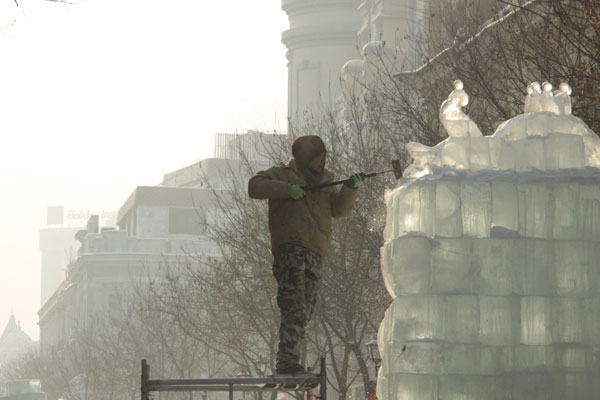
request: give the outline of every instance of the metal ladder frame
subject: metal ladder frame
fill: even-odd
[[[286,376],[251,378],[224,378],[202,379],[157,379],[151,380],[149,376],[149,365],[146,360],[141,360],[141,400],[150,400],[150,392],[157,391],[214,391],[229,392],[229,400],[233,400],[233,393],[236,391],[245,392],[260,391],[283,391],[287,389],[261,387],[260,385],[270,384],[274,385],[287,383],[300,385],[307,384],[319,384],[319,400],[327,400],[327,380],[325,356],[320,359],[321,369],[319,374],[310,374],[297,377],[292,375]],[[301,388],[299,389],[291,388],[290,391],[310,392],[311,388]]]

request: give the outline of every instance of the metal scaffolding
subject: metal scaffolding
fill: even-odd
[[[223,378],[201,379],[149,379],[149,364],[143,359],[141,363],[141,400],[150,400],[150,392],[157,391],[212,391],[229,392],[229,400],[233,400],[233,393],[237,391],[242,392],[285,391],[310,392],[314,387],[319,386],[318,400],[327,400],[327,382],[325,357],[321,357],[321,369],[319,374],[312,374],[250,378]]]

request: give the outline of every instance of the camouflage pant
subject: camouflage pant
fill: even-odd
[[[316,253],[300,245],[292,243],[287,243],[279,247],[273,265],[273,273],[278,283],[277,303],[281,311],[280,339],[277,357],[277,368],[283,368],[288,365],[298,364],[300,357],[300,344],[305,334],[305,327],[310,319],[315,308],[317,289],[321,274],[321,257]]]

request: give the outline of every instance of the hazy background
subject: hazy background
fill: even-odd
[[[116,211],[136,186],[158,184],[164,174],[213,155],[215,132],[244,132],[248,129],[285,129],[287,101],[287,75],[285,47],[281,42],[281,32],[287,29],[287,18],[278,1],[219,1],[91,0],[74,5],[37,0],[24,0],[17,9],[13,0],[0,0],[0,28],[16,19],[16,24],[0,30],[0,164],[1,175],[0,212],[0,330],[4,328],[11,311],[34,341],[38,339],[37,313],[40,305],[40,255],[38,245],[39,229],[45,227],[46,205],[64,205],[66,209]]]

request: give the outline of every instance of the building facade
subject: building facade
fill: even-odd
[[[247,181],[252,172],[266,167],[270,163],[265,160],[253,160],[251,170],[248,164],[239,159],[212,158],[203,160],[165,175],[158,186],[137,186],[120,208],[116,217],[116,226],[101,226],[99,216],[91,216],[86,228],[76,232],[75,237],[80,243],[76,258],[64,266],[65,278],[39,309],[40,343],[42,351],[63,347],[75,333],[101,315],[109,315],[118,310],[122,296],[150,277],[165,273],[165,266],[182,261],[182,257],[189,255],[196,260],[218,260],[221,256],[219,246],[211,239],[207,228],[212,224],[218,224],[222,215],[213,195],[218,192],[226,197],[234,182]],[[240,143],[254,143],[252,138],[247,139],[242,135],[228,135],[229,146],[236,146]],[[280,143],[288,138],[284,135],[264,135],[263,140]],[[234,150],[219,148],[225,154],[230,154]]]
[[[343,66],[350,60],[361,58],[365,46],[372,42],[381,42],[394,49],[397,56],[396,62],[401,69],[413,69],[424,61],[423,44],[427,39],[431,14],[430,3],[439,3],[428,0],[282,0],[282,8],[288,15],[290,28],[282,33],[282,41],[287,48],[288,70],[288,117],[291,125],[288,130],[300,125],[307,114],[317,109],[335,109],[338,97],[341,93],[340,74]]]
[[[360,16],[358,10],[359,0],[282,0],[282,8],[288,15],[290,26],[282,35],[282,42],[287,47],[288,73],[288,117],[291,124],[287,129],[293,129],[303,118],[304,113],[318,107],[332,108],[336,98],[340,94],[339,70],[348,59],[356,58],[359,53],[357,33],[360,28]]]
[[[161,268],[186,254],[202,257],[219,257],[218,247],[206,235],[206,220],[202,214],[211,211],[212,196],[209,189],[203,187],[157,186],[137,186],[118,212],[117,227],[100,227],[92,216],[87,228],[77,232],[76,236],[81,244],[76,259],[67,265],[65,278],[58,288],[43,305],[38,313],[40,330],[40,343],[42,351],[61,347],[68,342],[71,336],[98,317],[116,312],[120,306],[120,298],[140,284],[149,276],[158,276]],[[170,181],[184,184],[187,180],[175,173],[168,175]]]
[[[430,16],[430,4],[436,1],[424,0],[363,0],[358,8],[361,17],[362,25],[357,33],[361,48],[373,41],[384,42],[398,52],[398,63],[402,69],[411,69],[422,63],[422,50],[420,43],[426,40],[426,34]]]
[[[288,136],[280,134],[271,134],[253,130],[249,130],[244,134],[219,133],[215,135],[215,140],[214,159],[223,159],[238,160],[242,159],[254,162],[268,161],[272,159],[274,154],[280,153],[283,150],[289,148],[288,143]]]
[[[77,258],[77,252],[81,243],[75,239],[75,234],[84,227],[91,214],[99,215],[102,224],[106,226],[115,225],[116,212],[99,211],[67,209],[63,206],[48,206],[47,211],[47,226],[39,231],[39,248],[41,255],[41,306],[45,303],[56,290],[65,278],[66,266]]]
[[[39,248],[41,255],[41,304],[45,303],[59,286],[64,279],[66,266],[76,258],[80,243],[75,238],[75,233],[82,227],[48,227],[39,231]]]

